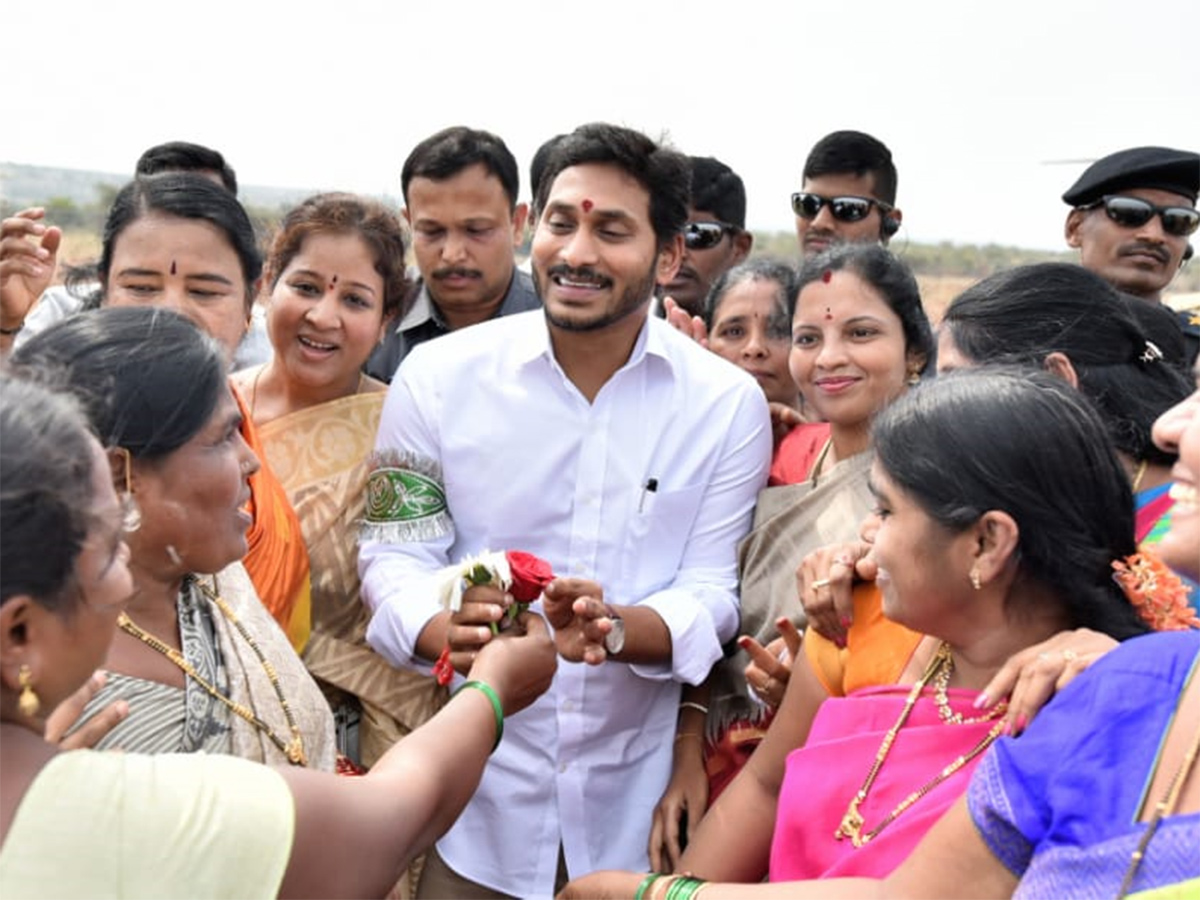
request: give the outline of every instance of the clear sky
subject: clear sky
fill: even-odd
[[[174,2],[131,0],[8,1],[0,15],[5,76],[0,161],[129,172],[142,149],[168,139],[189,139],[221,149],[245,183],[398,195],[400,165],[414,143],[443,126],[460,123],[493,130],[506,140],[524,170],[540,141],[587,121],[606,120],[637,127],[691,154],[719,156],[743,176],[748,188],[748,226],[768,230],[792,228],[789,202],[809,147],[828,131],[853,127],[876,135],[891,147],[900,173],[899,203],[906,216],[898,241],[994,242],[1043,249],[1062,249],[1063,193],[1089,160],[1124,147],[1155,144],[1200,150],[1199,0],[1000,0],[983,4],[937,0],[723,0],[492,0]]]

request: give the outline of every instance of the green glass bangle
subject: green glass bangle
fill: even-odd
[[[690,900],[701,888],[705,884],[705,880],[689,877],[680,877],[670,884],[664,900]]]
[[[474,688],[483,693],[490,701],[495,715],[496,725],[496,735],[492,750],[493,753],[499,745],[503,735],[504,722],[503,707],[499,696],[491,686],[479,680],[470,680],[465,682],[455,691],[453,696],[468,688]]]
[[[653,883],[663,876],[661,874],[652,872],[646,875],[638,887],[634,896],[634,900],[643,900],[646,893]]]

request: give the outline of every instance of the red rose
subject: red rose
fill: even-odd
[[[518,603],[532,603],[540,597],[546,587],[555,577],[550,565],[545,561],[531,554],[519,551],[507,551],[506,557],[511,572],[512,582],[509,592]]]

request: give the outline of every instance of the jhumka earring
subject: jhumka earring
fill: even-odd
[[[32,674],[27,664],[22,664],[19,670],[18,677],[21,690],[18,700],[18,707],[21,714],[27,717],[34,717],[40,709],[40,701],[32,687]]]

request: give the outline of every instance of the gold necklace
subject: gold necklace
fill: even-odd
[[[860,848],[874,838],[911,806],[988,748],[998,738],[1004,722],[1000,720],[971,750],[955,759],[935,776],[906,797],[871,830],[864,834],[862,830],[865,822],[858,808],[866,799],[899,731],[906,721],[925,687],[952,659],[948,651],[942,654],[943,643],[922,676],[914,686],[897,721],[887,732],[864,782],[851,800],[834,836],[839,841],[849,839],[855,848]]]
[[[284,740],[246,705],[234,702],[201,675],[182,653],[134,623],[125,612],[119,613],[118,627],[165,657],[191,678],[211,696],[254,727],[271,741],[285,756],[292,765],[306,766],[307,762],[301,733],[295,721],[289,704],[282,692],[277,672],[226,601],[203,583],[190,579],[233,626],[258,658],[274,690],[282,708],[292,736],[290,741]]]
[[[934,680],[934,696],[940,719],[947,724],[973,724],[998,718],[1007,711],[1008,704],[1007,699],[1001,701],[982,716],[966,717],[952,708],[949,702],[948,693],[949,682],[954,668],[953,657],[946,642],[942,642],[936,653],[943,661]]]
[[[1155,834],[1162,820],[1174,812],[1187,777],[1200,755],[1200,729],[1198,729],[1179,766],[1173,775],[1165,793],[1155,806],[1153,814],[1138,844],[1131,857],[1131,861],[1117,895],[1119,900],[1127,895],[1143,860],[1147,846]],[[1190,687],[1191,675],[1180,693],[1179,706],[1184,702],[1184,697]]]

